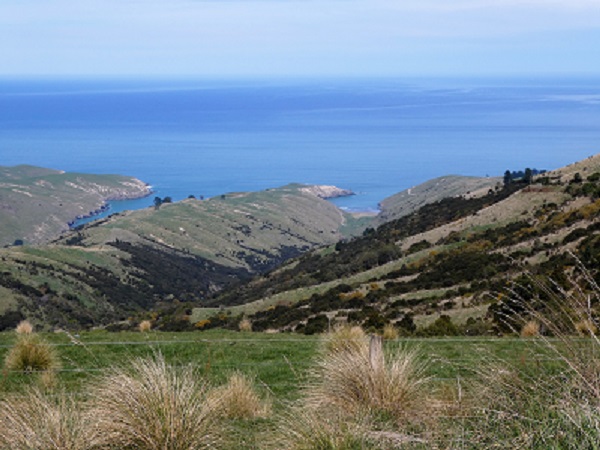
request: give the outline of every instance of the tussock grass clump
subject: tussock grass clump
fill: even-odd
[[[24,334],[19,334],[16,343],[8,352],[5,359],[5,369],[13,371],[21,371],[29,373],[55,370],[60,367],[60,363],[59,358],[54,348],[52,347],[38,335],[34,333],[26,333]]]
[[[534,320],[529,320],[531,321],[526,322],[523,326],[520,333],[521,337],[538,337],[540,334],[540,324],[539,322]]]
[[[383,329],[383,333],[382,335],[384,340],[394,340],[398,339],[399,335],[399,331],[394,326],[390,324],[386,324]]]
[[[96,384],[91,391],[92,414],[96,419],[96,427],[102,443],[105,447],[112,448],[146,450],[190,450],[214,448],[216,438],[214,432],[215,401],[208,399],[206,385],[198,381],[191,368],[179,371],[167,364],[162,355],[158,354],[150,359],[135,359],[130,369],[116,368]]]
[[[326,334],[324,338],[324,352],[328,354],[332,354],[347,351],[358,351],[366,346],[367,337],[363,329],[359,326],[352,326],[347,324],[338,326],[332,331]]]
[[[33,325],[27,320],[22,320],[17,326],[15,330],[17,334],[29,334],[33,333]]]
[[[587,270],[578,263],[579,277],[575,280],[576,272],[571,275],[570,286],[560,285],[554,282],[530,277],[531,285],[544,296],[544,309],[536,308],[540,303],[517,296],[512,300],[516,310],[523,311],[523,315],[534,318],[548,332],[531,342],[531,354],[543,355],[548,364],[542,371],[537,366],[540,361],[521,361],[517,364],[505,361],[492,361],[478,369],[478,380],[473,389],[479,401],[478,415],[471,426],[472,440],[482,448],[493,445],[509,448],[550,448],[573,449],[585,448],[600,449],[600,345],[600,341],[593,331],[596,327],[597,307],[600,296],[600,289]],[[575,329],[586,335],[589,339],[582,339],[575,335]]]
[[[268,416],[270,412],[270,404],[260,398],[254,386],[253,380],[240,372],[236,372],[230,376],[228,382],[224,385],[213,389],[209,395],[210,398],[214,399],[215,406],[215,414],[228,419],[251,419]]]
[[[598,334],[598,328],[594,321],[588,318],[585,318],[575,323],[575,328],[577,332],[580,336],[592,336]]]
[[[148,332],[152,329],[152,322],[149,320],[143,320],[139,325],[139,331],[143,333]]]
[[[428,379],[425,375],[426,364],[419,356],[418,351],[401,348],[384,357],[383,353],[375,357],[370,352],[369,345],[365,342],[360,348],[327,354],[317,362],[317,368],[314,376],[315,382],[309,389],[310,402],[319,405],[326,405],[351,414],[358,414],[365,411],[390,415],[395,419],[403,419],[410,415],[414,416],[418,409],[426,402],[423,397],[424,392],[423,388]]]
[[[249,319],[245,318],[241,320],[238,326],[240,332],[251,332],[252,330],[252,323]]]
[[[0,402],[0,448],[15,450],[84,450],[93,448],[96,442],[91,434],[93,427],[91,419],[75,402],[64,393],[50,397],[44,395],[38,389],[33,389],[28,395],[10,396]]]
[[[350,420],[345,416],[338,414],[323,414],[316,410],[304,408],[294,408],[284,415],[278,426],[278,436],[272,448],[292,450],[373,450],[385,448],[370,439],[368,426],[360,420]]]

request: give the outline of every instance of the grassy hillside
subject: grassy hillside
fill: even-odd
[[[381,211],[376,220],[377,225],[411,214],[427,204],[435,203],[445,198],[462,196],[471,197],[484,195],[491,189],[495,189],[502,184],[502,179],[497,177],[471,177],[452,175],[433,179],[398,193],[383,200],[380,204]]]
[[[46,243],[68,229],[68,224],[77,217],[90,215],[103,206],[107,200],[136,198],[145,196],[150,193],[146,185],[138,179],[115,175],[98,175],[71,173],[24,165],[23,166],[7,167],[0,166],[0,246],[10,245],[16,242],[30,244]]]
[[[535,298],[543,295],[527,281],[529,274],[549,277],[568,289],[569,278],[579,281],[572,270],[577,264],[575,257],[588,267],[595,278],[600,258],[600,154],[581,162],[537,177],[532,184],[516,182],[505,188],[492,189],[483,195],[447,198],[425,206],[413,213],[366,231],[362,237],[304,256],[297,261],[237,288],[223,293],[212,302],[230,309],[195,309],[191,321],[202,320],[205,327],[229,324],[245,314],[253,321],[256,329],[296,330],[311,333],[322,331],[334,323],[346,321],[381,330],[385,324],[393,324],[410,334],[418,327],[421,334],[497,333],[503,330],[502,316],[508,313],[501,297],[512,284],[529,286],[522,295]]]
[[[159,207],[114,215],[66,234],[49,245],[11,247],[0,251],[0,305],[6,313],[0,317],[0,328],[9,326],[21,317],[28,317],[47,326],[75,327],[99,325],[126,320],[131,315],[155,311],[155,318],[162,317],[162,327],[173,329],[187,326],[190,306],[204,303],[210,296],[227,286],[245,280],[252,274],[261,273],[308,250],[337,242],[346,230],[360,228],[362,222],[341,211],[332,204],[306,191],[304,186],[291,185],[282,188],[253,193],[234,193],[203,201],[191,199],[176,203],[166,203]]]

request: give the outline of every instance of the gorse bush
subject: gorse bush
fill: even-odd
[[[166,364],[162,355],[158,354],[153,359],[138,359],[133,361],[131,368],[116,368],[96,384],[90,392],[92,408],[91,413],[96,419],[96,428],[102,444],[109,448],[148,450],[192,450],[214,448],[216,441],[214,423],[216,400],[207,398],[207,389],[205,384],[199,381],[191,369],[178,370]]]

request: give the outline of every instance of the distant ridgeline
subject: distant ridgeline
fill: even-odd
[[[117,214],[73,230],[45,245],[9,247],[0,250],[0,330],[26,317],[42,326],[72,328],[107,326],[113,329],[134,327],[142,319],[152,320],[154,328],[166,330],[205,329],[217,326],[235,328],[243,317],[251,319],[255,330],[297,331],[309,334],[322,331],[339,321],[359,324],[377,332],[390,323],[408,334],[487,334],[507,331],[498,318],[510,315],[504,300],[510,281],[527,282],[526,270],[566,284],[565,272],[576,265],[574,254],[598,281],[600,262],[600,154],[552,172],[525,170],[522,177],[486,178],[448,176],[429,181],[383,201],[380,217],[358,217],[346,213],[322,198],[334,192],[328,187],[314,187],[295,184],[257,192],[231,193],[205,200],[190,198],[178,202],[156,201],[154,207]],[[2,192],[28,199],[40,194],[28,185],[61,187],[61,183],[80,191],[86,186],[79,175],[65,182],[57,173],[40,173],[40,169],[21,168],[12,181],[3,181]],[[590,287],[573,275],[584,291]],[[530,288],[533,298],[542,294]]]

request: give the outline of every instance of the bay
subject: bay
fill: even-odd
[[[190,195],[210,197],[233,191],[259,190],[297,182],[312,184],[333,184],[356,191],[356,196],[334,200],[339,206],[352,210],[376,210],[379,200],[434,177],[451,174],[500,177],[506,169],[517,170],[526,168],[553,169],[597,153],[600,148],[600,79],[480,79],[177,80],[0,79],[0,165],[30,164],[76,172],[115,173],[134,176],[152,185],[158,196],[180,200]],[[135,201],[113,202],[110,212],[149,206],[153,197]]]

